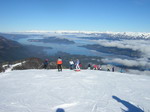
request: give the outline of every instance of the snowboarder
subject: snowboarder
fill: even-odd
[[[57,61],[57,65],[58,71],[62,71],[62,62],[63,64],[61,57],[59,57]]]
[[[45,59],[44,63],[43,64],[43,68],[46,69],[47,69],[48,63],[48,59]]]
[[[74,67],[74,63],[72,59],[69,61],[70,67],[70,69],[71,71]]]
[[[80,62],[78,58],[76,61],[76,70],[80,70],[80,65],[79,67]]]

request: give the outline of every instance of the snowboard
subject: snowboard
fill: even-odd
[[[77,72],[82,70],[79,69],[75,69],[77,70],[73,70]]]

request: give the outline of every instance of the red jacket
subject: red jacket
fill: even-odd
[[[62,64],[62,59],[58,59],[57,62],[57,64]]]

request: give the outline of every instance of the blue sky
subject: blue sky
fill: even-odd
[[[0,0],[0,32],[10,32],[19,31],[42,30],[47,30],[51,31],[60,30],[70,30],[93,31],[103,31],[126,32],[150,32],[150,0]]]

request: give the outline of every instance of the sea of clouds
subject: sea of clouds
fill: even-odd
[[[140,58],[128,59],[122,59],[118,58],[110,59],[103,59],[103,62],[110,63],[108,62],[113,63],[117,63],[127,66],[131,67],[134,66],[139,66],[143,67],[150,68],[150,40],[96,40],[96,41],[94,40],[96,44],[98,44],[102,46],[109,47],[124,48],[131,49],[135,51],[139,51],[141,52],[141,56]]]

